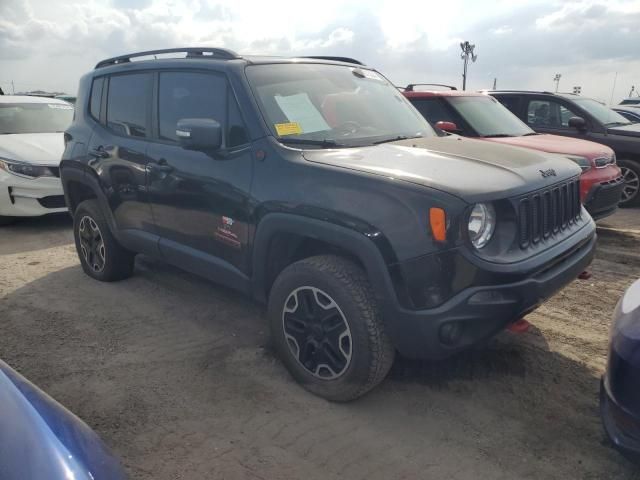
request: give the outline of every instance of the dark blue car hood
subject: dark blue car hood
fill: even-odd
[[[640,137],[640,123],[632,123],[634,124],[627,125],[608,128],[607,130],[609,134],[612,134],[625,136]]]
[[[50,397],[12,369],[4,362],[0,361],[0,480],[23,480],[27,479],[40,480],[124,480],[126,477],[119,463],[109,452],[98,436],[82,421]]]

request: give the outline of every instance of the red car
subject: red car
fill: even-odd
[[[602,218],[615,212],[619,202],[624,183],[620,170],[616,164],[615,154],[611,148],[597,143],[561,136],[536,133],[493,97],[481,93],[463,92],[452,87],[435,84],[411,84],[403,89],[403,93],[425,118],[433,125],[446,132],[553,153],[561,154],[576,162],[583,170],[581,177],[581,199],[586,208],[594,219]],[[417,85],[445,87],[447,90],[415,90]]]

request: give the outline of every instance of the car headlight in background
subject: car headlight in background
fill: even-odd
[[[495,230],[496,222],[496,216],[494,207],[490,204],[480,203],[474,206],[469,217],[468,230],[470,239],[475,248],[480,249],[484,247],[491,239]]]
[[[26,163],[11,161],[4,159],[0,159],[0,169],[16,175],[28,178],[47,177],[54,177],[56,176],[54,172],[50,167],[44,166],[34,165]]]
[[[588,158],[580,156],[568,155],[567,158],[568,158],[576,163],[582,170],[582,172],[585,172],[591,169],[591,163]]]

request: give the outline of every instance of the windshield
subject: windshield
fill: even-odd
[[[482,137],[521,136],[536,133],[505,107],[492,97],[486,96],[477,96],[459,97],[453,96],[448,98],[449,103],[468,124]]]
[[[378,73],[369,70],[345,66],[321,64],[271,64],[249,66],[246,70],[247,76],[269,128],[284,143],[315,145],[319,147],[344,146],[361,146],[399,139],[423,136],[435,136],[435,132],[424,119],[409,103],[397,89]]]
[[[15,134],[38,133],[62,132],[71,124],[73,115],[73,106],[59,103],[16,103],[14,104],[0,104],[0,134]]]
[[[594,100],[586,98],[579,99],[572,99],[576,104],[585,110],[595,118],[599,122],[606,126],[623,125],[631,124],[631,122],[616,112],[604,105]]]

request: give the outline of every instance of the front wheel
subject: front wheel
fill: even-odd
[[[350,260],[331,255],[307,258],[288,266],[277,278],[272,288],[269,299],[269,319],[272,337],[277,352],[290,373],[304,388],[317,395],[332,401],[350,401],[364,394],[381,382],[387,374],[393,362],[395,351],[385,331],[381,316],[368,280],[363,270]]]
[[[621,196],[620,207],[630,207],[640,205],[640,164],[636,162],[628,160],[618,160],[618,165],[621,170],[625,184]]]
[[[127,278],[132,275],[134,264],[134,254],[121,246],[112,234],[107,224],[96,200],[86,200],[79,205],[74,214],[74,235],[76,248],[84,273],[97,280],[108,282],[120,280]]]

